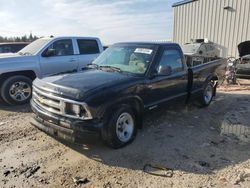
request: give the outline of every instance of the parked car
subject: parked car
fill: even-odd
[[[238,45],[238,49],[240,58],[236,66],[236,76],[240,78],[250,78],[250,41],[247,41],[243,42]]]
[[[102,44],[98,38],[84,37],[47,37],[45,38],[41,38],[33,42],[21,50],[17,53],[0,55],[0,95],[5,102],[9,104],[23,104],[29,102],[32,94],[32,82],[36,77],[41,78],[52,75],[61,73],[81,71],[85,66],[93,61],[103,50]]]
[[[3,53],[15,53],[19,51],[29,44],[28,42],[10,42],[6,43],[0,43],[0,54]]]
[[[32,110],[36,114],[32,124],[49,134],[73,141],[79,137],[86,131],[95,131],[100,132],[104,141],[110,146],[114,148],[119,148],[133,141],[137,133],[137,129],[142,127],[142,120],[144,112],[152,110],[171,101],[183,99],[187,100],[191,97],[198,97],[199,102],[204,106],[208,106],[215,95],[218,77],[216,73],[218,69],[224,69],[226,60],[222,59],[215,60],[196,67],[188,68],[184,59],[183,52],[178,44],[170,43],[118,43],[108,48],[90,65],[83,72],[72,74],[67,74],[49,77],[42,79],[36,79],[33,83],[33,97],[31,101]]]

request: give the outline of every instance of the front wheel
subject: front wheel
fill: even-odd
[[[204,107],[208,106],[211,102],[214,96],[214,93],[215,89],[212,83],[213,82],[210,82],[206,83],[206,84],[203,90],[202,95],[200,99],[200,102],[203,107]]]
[[[5,102],[9,104],[10,105],[19,105],[23,104],[28,103],[31,98],[32,94],[32,80],[29,78],[25,76],[13,76],[4,81],[4,82],[1,89],[1,96]]]
[[[124,106],[121,107],[112,115],[110,120],[107,125],[104,126],[102,132],[102,137],[105,142],[110,146],[113,148],[117,149],[122,147],[132,142],[136,136],[137,130],[136,122],[134,113],[133,112],[130,107],[124,105]]]

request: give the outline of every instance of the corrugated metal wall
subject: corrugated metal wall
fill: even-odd
[[[222,50],[222,54],[224,57],[233,56],[238,57],[238,53],[237,46],[242,41],[250,40],[250,0],[200,0],[174,7],[174,22],[173,41],[182,44],[189,42],[192,39],[202,38],[206,38],[213,42],[218,44]],[[234,9],[227,10],[223,9],[228,6]]]

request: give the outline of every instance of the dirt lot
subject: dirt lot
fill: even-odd
[[[0,110],[0,187],[107,187],[225,187],[250,187],[250,81],[242,81],[240,86],[221,87],[216,98],[210,106],[202,109],[193,104],[186,107],[178,105],[158,110],[146,115],[144,122],[144,129],[140,131],[135,141],[130,145],[122,149],[114,150],[107,148],[96,135],[87,135],[82,144],[77,145],[60,142],[31,126],[29,122],[32,114],[28,105],[17,107],[4,107],[1,103]],[[143,172],[144,164],[150,164],[173,169],[173,177],[156,176]],[[72,178],[81,177],[84,181],[77,185]],[[165,171],[159,170],[153,172],[165,175]]]

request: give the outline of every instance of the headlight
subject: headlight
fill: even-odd
[[[65,105],[65,113],[66,115],[75,116],[82,119],[92,119],[92,118],[87,106],[83,104],[74,104],[66,102]]]

